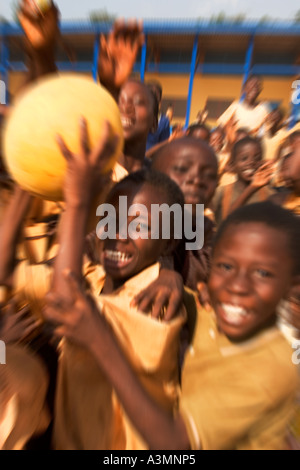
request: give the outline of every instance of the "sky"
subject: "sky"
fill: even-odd
[[[282,20],[287,19],[292,19],[300,8],[299,0],[203,0],[147,0],[108,0],[57,0],[56,2],[61,12],[62,20],[75,19],[84,19],[89,17],[89,13],[94,10],[105,9],[110,13],[114,14],[119,17],[158,18],[188,18],[209,17],[223,11],[228,15],[235,15],[241,13],[246,14],[247,18],[254,19],[260,18],[265,15]],[[18,0],[0,0],[0,15],[12,20],[12,5]]]

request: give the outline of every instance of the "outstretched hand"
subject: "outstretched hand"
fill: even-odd
[[[51,2],[51,6],[43,13],[38,10],[32,8],[27,2],[23,1],[21,4],[18,14],[18,18],[27,38],[27,46],[31,50],[46,53],[50,51],[52,52],[55,44],[59,36],[59,28],[58,24],[59,20],[59,11],[53,2]]]
[[[72,205],[78,205],[89,204],[106,184],[108,180],[107,174],[104,174],[110,159],[116,150],[119,141],[119,137],[113,134],[111,126],[108,122],[104,122],[102,135],[94,149],[91,149],[87,123],[86,119],[82,117],[80,121],[79,151],[78,154],[73,153],[68,147],[62,137],[58,135],[56,140],[62,154],[66,160],[67,164],[67,168],[64,187],[64,194],[66,202]]]
[[[102,34],[100,38],[100,47],[98,61],[98,73],[100,81],[113,95],[116,98],[121,87],[128,79],[132,71],[139,49],[143,44],[145,39],[143,32],[143,23],[133,20],[127,23],[123,20],[117,20],[107,38]]]
[[[181,275],[172,270],[166,269],[161,269],[159,277],[145,289],[140,292],[134,299],[131,304],[132,307],[136,307],[143,312],[147,312],[152,307],[151,315],[155,318],[161,318],[165,321],[170,321],[178,314],[183,302],[183,281]]]
[[[251,186],[256,188],[258,189],[263,187],[269,184],[271,180],[274,173],[274,165],[273,161],[268,161],[268,162],[261,165],[254,175],[253,179],[251,183]]]
[[[65,337],[77,344],[89,348],[98,343],[102,325],[107,323],[100,313],[95,303],[91,297],[86,294],[82,284],[72,271],[67,271],[63,273],[69,288],[69,292],[72,293],[68,300],[61,297],[56,292],[49,292],[46,297],[46,305],[43,310],[43,315],[46,320],[54,325],[54,335],[61,337]]]

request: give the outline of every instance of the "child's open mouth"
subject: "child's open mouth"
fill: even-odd
[[[107,262],[112,265],[118,267],[123,267],[128,265],[131,261],[133,257],[134,256],[123,252],[110,250],[105,250],[104,252],[104,256],[105,262]]]
[[[237,325],[241,324],[249,314],[247,310],[244,308],[240,306],[228,304],[220,304],[221,310],[221,314],[225,322],[232,324]]]
[[[123,129],[129,129],[133,126],[134,122],[133,119],[130,118],[125,116],[121,116],[121,121]]]
[[[252,177],[254,174],[254,170],[252,169],[248,169],[246,170],[245,171],[244,169],[243,174],[248,177]]]

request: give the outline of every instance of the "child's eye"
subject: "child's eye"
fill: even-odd
[[[273,276],[273,274],[271,272],[264,269],[256,269],[255,272],[256,275],[261,278],[272,278]]]
[[[185,166],[175,166],[174,165],[173,170],[180,173],[184,173],[188,171],[188,168]]]
[[[140,106],[145,105],[145,103],[144,99],[138,96],[136,96],[133,101],[134,105]]]
[[[225,262],[219,262],[221,263],[217,263],[217,265],[216,265],[218,269],[223,271],[226,272],[230,272],[233,268],[234,267],[230,264]]]

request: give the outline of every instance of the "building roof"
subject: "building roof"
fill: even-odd
[[[149,20],[144,22],[144,30],[147,37],[147,64],[150,71],[152,62],[161,64],[159,71],[175,71],[173,65],[177,64],[177,72],[188,73],[195,36],[198,36],[198,57],[204,73],[212,73],[216,70],[224,70],[224,73],[243,73],[246,52],[251,38],[254,37],[253,63],[257,67],[256,73],[266,73],[269,69],[271,74],[283,74],[292,75],[300,72],[296,64],[300,63],[300,23],[286,22],[278,22],[268,23],[245,21],[240,23],[232,22],[225,22],[221,23],[201,20]],[[89,64],[93,61],[93,52],[95,41],[95,35],[109,32],[112,23],[93,23],[89,21],[61,22],[61,31],[65,41],[74,51],[78,62]],[[9,50],[9,61],[12,67],[18,68],[24,61],[24,54],[22,50],[22,31],[20,27],[14,24],[1,24],[0,29],[0,38],[5,36]],[[65,62],[69,59],[61,47],[58,51],[58,61]]]

